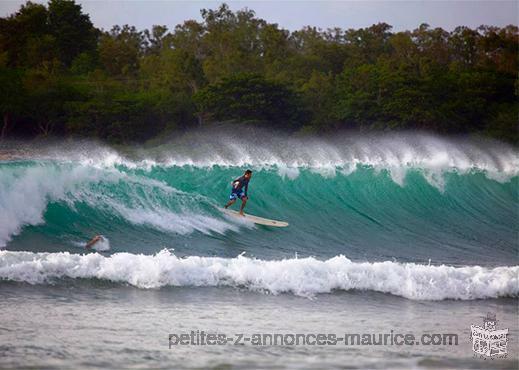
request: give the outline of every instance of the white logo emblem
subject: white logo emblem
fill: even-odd
[[[471,325],[471,330],[472,348],[475,354],[492,358],[497,356],[506,357],[507,353],[508,335],[508,329],[504,329],[496,330],[496,326],[497,322],[495,314],[488,313],[486,317],[483,320],[483,327],[476,325]]]

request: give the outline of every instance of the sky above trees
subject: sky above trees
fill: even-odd
[[[441,27],[449,31],[460,25],[476,28],[483,24],[502,27],[511,24],[518,25],[519,2],[494,0],[490,1],[390,1],[380,1],[228,1],[229,8],[234,11],[247,7],[253,9],[259,17],[293,31],[308,25],[319,27],[324,29],[333,27],[350,28],[368,27],[375,23],[384,22],[392,25],[394,30],[398,31],[417,28],[421,23],[427,23],[432,27]],[[217,7],[223,1],[102,1],[82,0],[77,2],[89,16],[96,27],[108,30],[114,25],[130,24],[139,29],[148,29],[155,25],[165,25],[171,28],[187,19],[202,20],[200,9]],[[25,1],[16,0],[1,0],[0,5],[0,16],[4,17],[16,11]],[[46,0],[34,0],[33,2],[47,4]]]

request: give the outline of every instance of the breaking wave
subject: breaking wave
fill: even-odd
[[[0,279],[37,284],[53,283],[62,278],[99,279],[128,284],[140,288],[158,288],[167,286],[186,287],[214,287],[221,286],[240,287],[273,294],[288,293],[308,297],[321,293],[329,293],[335,290],[363,290],[387,293],[415,300],[434,300],[455,299],[466,300],[514,296],[519,295],[519,266],[488,268],[477,266],[456,267],[443,265],[437,266],[394,262],[390,261],[370,263],[353,262],[344,256],[339,256],[323,261],[311,257],[268,261],[250,258],[241,255],[235,258],[205,257],[194,256],[179,258],[166,249],[154,255],[138,255],[127,253],[117,253],[107,257],[100,254],[40,253],[0,251]]]
[[[220,130],[192,133],[149,147],[120,147],[116,149],[97,143],[72,141],[58,144],[36,144],[2,143],[0,167],[0,246],[12,251],[77,253],[83,244],[97,234],[105,235],[111,243],[105,254],[153,255],[165,248],[174,248],[176,255],[227,258],[221,265],[238,261],[256,268],[268,268],[271,259],[276,266],[293,263],[302,269],[306,266],[323,266],[322,272],[337,258],[349,269],[343,281],[335,275],[313,291],[309,279],[300,290],[309,294],[336,289],[372,289],[410,297],[443,298],[441,289],[418,279],[419,273],[408,275],[417,285],[413,289],[402,286],[404,279],[392,279],[383,274],[380,283],[373,279],[350,281],[355,266],[362,266],[366,274],[378,274],[378,263],[389,264],[390,268],[381,270],[388,274],[421,270],[436,283],[444,275],[443,285],[454,277],[463,277],[472,290],[462,293],[463,283],[455,284],[445,292],[447,298],[480,297],[502,294],[472,280],[495,272],[483,269],[507,265],[519,265],[518,242],[519,204],[517,195],[519,166],[517,149],[499,142],[475,139],[446,138],[425,134],[402,133],[387,135],[338,135],[332,138],[289,137],[264,131],[224,127]],[[230,181],[243,173],[246,168],[254,169],[246,212],[259,216],[288,221],[290,227],[276,230],[252,225],[223,215],[218,209],[227,201]],[[257,288],[274,292],[299,291],[295,283],[281,287],[259,284]],[[231,259],[243,251],[258,260]],[[240,284],[239,280],[223,278],[213,284]],[[348,262],[339,255],[345,255],[355,261],[371,261],[367,266]],[[317,258],[290,262],[295,253],[301,256]],[[473,266],[466,270],[444,266]],[[422,266],[431,259],[436,266]],[[392,260],[416,265],[400,265]]]

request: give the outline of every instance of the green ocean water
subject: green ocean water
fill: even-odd
[[[422,269],[439,281],[452,281],[454,288],[444,296],[466,298],[517,294],[518,237],[517,156],[515,149],[498,143],[439,138],[421,135],[320,139],[292,139],[255,132],[259,144],[253,145],[226,133],[189,136],[150,148],[112,148],[91,143],[78,143],[31,148],[0,163],[0,242],[4,247],[2,278],[9,280],[43,282],[51,279],[75,276],[78,266],[85,269],[81,277],[106,278],[102,265],[124,255],[129,266],[144,255],[151,264],[158,263],[159,276],[148,276],[148,269],[144,266],[145,286],[243,284],[225,273],[236,262],[247,275],[256,273],[248,264],[282,261],[294,262],[294,279],[312,279],[312,275],[333,274],[329,285],[308,292],[355,286],[343,265],[368,275],[384,271],[383,277],[393,281],[394,287],[378,288],[368,284],[367,288],[392,292],[398,289],[400,278],[391,279],[401,268],[425,286],[399,295],[430,297],[419,290],[433,283],[422,280]],[[289,222],[290,227],[277,229],[254,225],[223,214],[217,209],[228,201],[231,181],[249,168],[254,172],[249,189],[248,213]],[[182,281],[162,264],[181,263],[196,257],[197,268],[214,275],[200,282],[185,271],[188,277]],[[84,243],[98,233],[107,239],[96,247],[99,261],[76,260],[76,254],[84,254]],[[110,273],[107,280],[126,281],[139,286],[141,276]],[[223,264],[224,277],[217,276],[207,266],[216,263]],[[492,279],[480,285],[479,269],[484,269],[484,278],[497,278],[498,286],[490,287]],[[475,291],[457,292],[467,278]],[[290,282],[279,287],[280,291],[295,291]],[[437,293],[431,292],[430,298],[443,297],[440,287]],[[367,278],[376,285],[375,276]],[[250,286],[246,276],[243,285]]]

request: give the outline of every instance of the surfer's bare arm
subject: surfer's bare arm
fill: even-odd
[[[89,241],[85,246],[86,250],[87,249],[91,248],[94,244],[101,240],[101,236],[99,235],[97,235]]]

